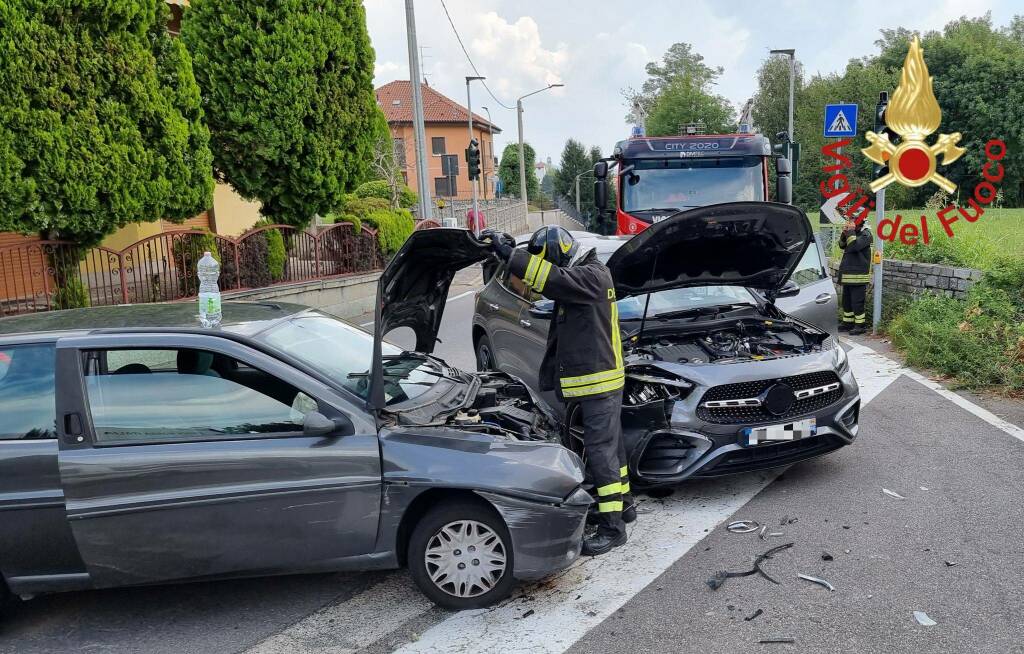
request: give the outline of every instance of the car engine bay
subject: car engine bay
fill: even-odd
[[[771,359],[819,351],[829,336],[826,332],[810,328],[788,320],[742,319],[728,324],[691,330],[660,334],[656,331],[642,335],[634,342],[631,352],[651,360],[685,364],[729,363]]]

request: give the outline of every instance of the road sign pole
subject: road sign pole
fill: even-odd
[[[874,255],[875,261],[873,268],[873,333],[877,335],[880,325],[882,313],[883,267],[884,240],[879,237]],[[885,206],[885,189],[883,188],[876,193],[876,225],[880,225],[884,218]]]

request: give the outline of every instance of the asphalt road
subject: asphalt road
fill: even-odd
[[[413,587],[405,572],[300,576],[54,595],[22,603],[0,621],[0,653],[109,652],[183,653],[370,652],[664,652],[701,651],[1024,652],[1018,631],[1024,603],[1020,500],[1024,487],[1024,432],[864,347],[853,346],[850,357],[865,399],[858,442],[825,458],[792,466],[788,470],[688,484],[666,499],[644,498],[628,545],[603,558],[584,560],[557,579],[518,588],[511,600],[490,610],[455,614],[432,607]],[[469,338],[473,288],[479,273],[467,270],[452,288],[436,352],[458,367],[474,368]],[[780,585],[755,576],[731,579],[714,592],[704,582],[719,570],[743,571],[768,547],[793,542],[764,566]],[[723,525],[740,518],[757,520],[784,534],[763,542],[754,534],[729,534]],[[796,577],[798,572],[826,579],[836,587],[834,592]],[[938,624],[928,628],[915,622],[913,611],[924,611]],[[759,644],[765,638],[792,638],[794,644]],[[408,347],[408,335],[394,334],[391,340]],[[884,487],[904,496],[901,500],[882,493]]]

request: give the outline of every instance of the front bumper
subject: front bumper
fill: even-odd
[[[502,516],[509,530],[513,546],[513,575],[516,579],[529,581],[542,578],[565,569],[579,557],[588,508],[591,502],[586,492],[581,496],[585,499],[574,501],[573,495],[564,502],[552,505],[482,491],[478,491],[479,495],[492,504]]]
[[[814,436],[787,442],[772,442],[751,446],[742,445],[742,429],[771,423],[713,424],[698,419],[687,411],[675,410],[667,429],[649,431],[624,429],[631,476],[637,489],[673,485],[691,478],[707,478],[753,471],[788,465],[832,452],[855,441],[858,432],[860,401],[858,386],[849,370],[840,375],[844,393],[833,403],[816,411],[774,422],[790,422],[815,417],[817,430]]]

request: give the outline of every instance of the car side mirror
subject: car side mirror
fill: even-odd
[[[550,320],[554,311],[554,301],[546,299],[542,299],[532,303],[529,309],[529,314],[533,317]]]
[[[788,204],[792,204],[792,168],[790,160],[784,157],[780,157],[776,159],[776,200],[781,203]]]
[[[317,411],[313,411],[306,414],[303,421],[303,434],[306,436],[327,436],[331,435],[338,436],[348,435],[354,432],[354,426],[349,418],[343,414],[337,419],[332,420],[323,414]]]
[[[594,187],[594,197],[595,207],[601,215],[607,210],[608,200],[608,184],[607,180],[608,168],[608,163],[605,161],[599,161],[594,164],[593,173],[595,178]]]
[[[800,292],[800,286],[790,278],[783,286],[775,296],[777,298],[785,298],[797,296]]]

